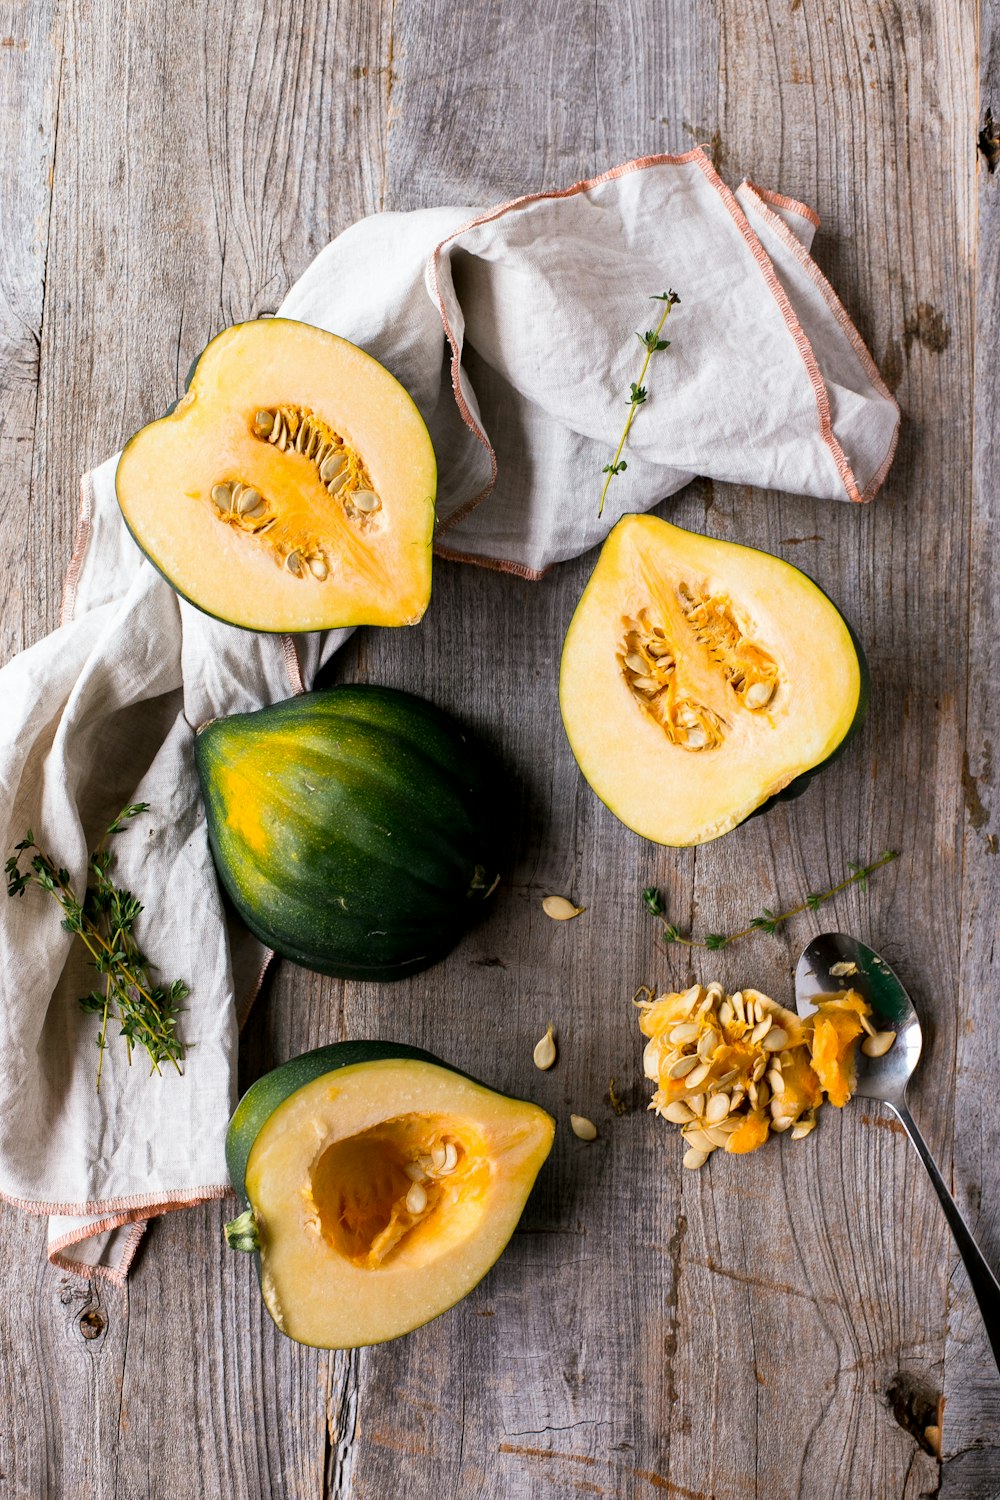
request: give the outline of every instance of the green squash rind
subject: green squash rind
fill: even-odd
[[[206,807],[210,845],[222,883],[243,921],[269,948],[306,968],[340,977],[390,981],[422,970],[446,955],[482,912],[499,878],[498,768],[489,752],[457,720],[427,701],[395,689],[351,684],[305,695],[248,714],[212,721],[196,735],[195,756]],[[281,837],[286,869],[301,871],[305,859],[313,859],[311,869],[289,881],[277,859],[255,860],[230,831],[218,778],[224,770],[227,747],[246,745],[252,735],[260,735],[262,767],[271,735],[295,747],[303,765],[318,755],[317,773],[299,819],[293,799]],[[289,763],[273,795],[288,789],[301,767]],[[378,757],[388,746],[397,760]]]

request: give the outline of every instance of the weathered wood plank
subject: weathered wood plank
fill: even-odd
[[[998,808],[994,752],[1000,740],[1000,715],[995,688],[1000,661],[996,580],[1000,566],[1000,498],[996,476],[996,352],[1000,335],[997,246],[1000,229],[1000,178],[984,152],[978,162],[977,292],[975,338],[975,436],[967,602],[969,652],[968,711],[961,751],[964,801],[960,1016],[955,1046],[956,1082],[954,1164],[954,1192],[993,1267],[1000,1267],[1000,1117],[990,1082],[997,1058],[995,1010],[998,987]],[[993,1500],[1000,1490],[1000,1379],[962,1266],[953,1264],[949,1286],[949,1333],[945,1363],[944,1458],[941,1493],[948,1500]],[[1000,115],[1000,15],[989,0],[980,9],[980,110],[975,128],[993,136],[986,111]]]
[[[21,543],[1,566],[8,649],[54,624],[74,522],[77,473],[174,398],[192,357],[222,324],[269,308],[328,236],[365,212],[447,202],[481,203],[567,182],[631,156],[707,140],[731,182],[742,172],[814,202],[826,220],[817,251],[903,401],[908,421],[890,489],[868,512],[697,484],[669,511],[681,524],[770,548],[813,572],[851,616],[870,649],[877,697],[868,734],[801,802],[695,854],[654,850],[626,832],[583,786],[562,736],[555,694],[559,645],[592,559],[558,569],[542,586],[439,564],[433,608],[419,631],[357,635],[335,673],[423,691],[476,724],[499,748],[516,786],[511,881],[491,917],[442,966],[387,991],[281,970],[248,1025],[242,1061],[246,1081],[277,1060],[348,1033],[412,1040],[554,1110],[591,1113],[602,1134],[588,1149],[565,1130],[504,1260],[463,1305],[404,1342],[331,1357],[283,1341],[262,1311],[250,1268],[223,1255],[221,1206],[170,1216],[152,1230],[127,1294],[94,1292],[40,1266],[40,1228],[3,1212],[0,1392],[13,1416],[0,1437],[0,1470],[16,1495],[313,1497],[630,1495],[913,1497],[933,1489],[938,1470],[893,1416],[947,1390],[945,1491],[959,1500],[993,1494],[992,1403],[973,1310],[953,1284],[952,1339],[943,1371],[948,1239],[918,1165],[875,1109],[856,1107],[803,1142],[682,1179],[676,1145],[647,1114],[629,995],[640,980],[678,984],[709,969],[657,948],[636,893],[653,878],[669,892],[677,921],[718,929],[771,898],[823,885],[857,855],[902,846],[901,865],[787,938],[721,954],[711,972],[790,994],[789,962],[809,931],[840,924],[886,949],[932,1026],[914,1107],[947,1166],[953,1129],[952,1058],[960,1048],[958,1185],[988,1192],[992,1133],[975,1044],[986,1032],[997,878],[972,811],[962,840],[961,755],[989,812],[991,638],[989,412],[981,397],[977,506],[970,513],[973,34],[952,6],[729,0],[714,9],[640,0],[616,7],[544,0],[529,8],[398,0],[378,6],[281,1],[264,13],[138,0],[124,26],[109,6],[67,5],[58,140],[53,106],[63,36],[17,7],[10,34],[29,37],[30,76],[7,99],[44,126],[5,138],[4,181],[18,183],[20,234],[47,200],[47,161],[56,153],[48,243],[6,238],[0,443],[12,438],[0,499]],[[577,896],[589,912],[567,928],[546,922],[537,900],[552,889]],[[544,1078],[531,1067],[531,1046],[550,1018],[560,1034],[560,1065]],[[960,932],[968,958],[961,1016],[954,1001]],[[618,1120],[604,1099],[611,1075],[632,1109]],[[42,348],[37,418],[30,330]],[[993,348],[992,313],[980,312],[979,347]],[[972,646],[959,627],[972,601]],[[31,515],[18,503],[33,473]]]

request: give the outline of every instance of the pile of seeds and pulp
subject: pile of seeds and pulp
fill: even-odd
[[[866,1056],[882,1056],[894,1042],[896,1033],[876,1031],[869,1019],[872,1010],[855,990],[817,997],[817,1011],[805,1020],[760,992],[748,989],[728,996],[719,983],[684,991],[636,1001],[641,1011],[640,1028],[649,1039],[644,1052],[644,1073],[658,1085],[649,1108],[680,1127],[686,1146],[684,1166],[699,1169],[716,1149],[742,1154],[762,1146],[770,1133],[790,1131],[793,1139],[803,1138],[814,1129],[820,1105],[825,1101],[841,1108],[851,1096],[855,1080],[855,1048],[859,1037]]]

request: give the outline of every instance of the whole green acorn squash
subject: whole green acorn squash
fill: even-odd
[[[482,910],[499,879],[499,837],[502,788],[494,761],[461,724],[431,703],[401,690],[352,684],[306,694],[260,710],[211,721],[196,734],[195,755],[206,808],[211,849],[221,881],[247,927],[277,953],[309,969],[345,978],[394,979],[420,970],[445,955]]]

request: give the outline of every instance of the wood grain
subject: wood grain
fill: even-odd
[[[408,1039],[549,1107],[564,1126],[571,1109],[594,1117],[601,1136],[588,1148],[564,1129],[506,1256],[465,1303],[408,1339],[374,1350],[332,1355],[291,1346],[264,1315],[250,1267],[222,1250],[223,1204],[169,1216],[151,1230],[125,1294],[77,1282],[44,1265],[41,1225],[0,1211],[0,1476],[17,1500],[152,1500],[187,1492],[215,1500],[681,1495],[686,1500],[886,1500],[934,1493],[975,1500],[1000,1494],[995,1375],[935,1202],[908,1147],[874,1106],[854,1106],[804,1141],[682,1175],[675,1143],[647,1112],[630,997],[636,983],[681,984],[694,972],[790,995],[794,953],[812,931],[842,925],[887,952],[920,1006],[928,1040],[913,1107],[997,1261],[997,1113],[985,1082],[997,1051],[990,1027],[999,864],[985,842],[995,825],[996,528],[990,361],[996,345],[995,178],[974,173],[979,79],[973,14],[941,0],[746,0],[532,4],[281,0],[262,11],[241,0],[138,0],[123,14],[104,0],[9,5],[0,26],[0,171],[7,196],[0,268],[0,505],[5,525],[3,645],[7,655],[54,625],[75,522],[77,475],[175,397],[193,356],[226,323],[270,309],[327,238],[368,211],[485,202],[578,179],[631,156],[707,142],[730,183],[743,174],[814,203],[825,220],[815,248],[905,408],[901,448],[887,491],[867,510],[695,483],[667,512],[682,525],[770,549],[810,571],[843,607],[868,647],[876,693],[866,735],[801,801],[694,853],[659,850],[627,833],[584,787],[563,738],[555,695],[559,645],[593,558],[562,566],[541,585],[440,563],[433,608],[418,632],[359,632],[335,663],[335,676],[407,686],[464,715],[498,748],[512,782],[511,879],[491,917],[441,966],[386,990],[279,969],[244,1033],[243,1081],[298,1051],[349,1034]],[[673,920],[706,931],[839,877],[846,859],[901,848],[899,865],[788,933],[700,961],[660,948],[635,896],[652,879],[668,893]],[[553,890],[577,897],[588,913],[566,927],[544,919],[538,899]],[[557,1069],[537,1075],[530,1048],[550,1019],[561,1042]],[[918,1441],[944,1392],[944,1469]],[[983,19],[983,99],[995,69],[993,8]],[[605,1097],[611,1076],[631,1108],[618,1119]]]

